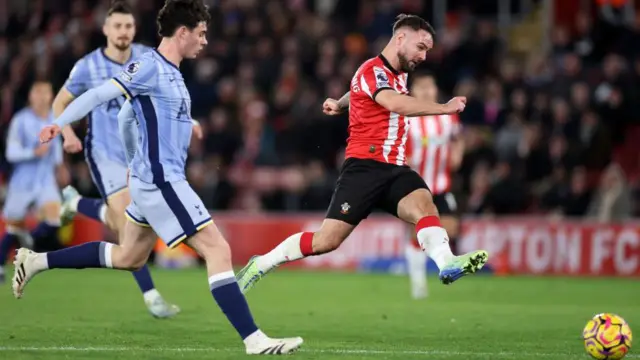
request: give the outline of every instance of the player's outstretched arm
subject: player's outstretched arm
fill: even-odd
[[[92,110],[99,105],[103,103],[123,95],[122,89],[111,80],[100,86],[87,91],[70,104],[58,118],[54,121],[53,125],[48,126],[43,129],[40,134],[40,140],[47,143],[61,132],[61,128],[83,118]]]
[[[125,152],[127,163],[130,164],[136,152],[137,146],[138,132],[135,115],[130,102],[127,99],[121,108],[117,116],[118,120],[119,129],[122,141],[125,148]]]
[[[327,115],[338,115],[346,111],[349,107],[350,96],[350,92],[348,92],[338,100],[330,98],[326,99],[323,105],[323,112]]]
[[[376,102],[390,111],[405,116],[420,116],[431,115],[450,114],[462,112],[466,105],[466,97],[455,97],[445,104],[432,103],[422,101],[410,96],[401,94],[390,88],[388,89],[383,89],[376,94],[374,98]]]
[[[62,87],[54,99],[52,106],[54,118],[58,118],[63,113],[66,108],[76,97],[64,87]],[[64,150],[71,153],[75,153],[82,150],[82,143],[75,133],[73,129],[70,125],[68,125],[62,128],[62,135],[64,139]]]

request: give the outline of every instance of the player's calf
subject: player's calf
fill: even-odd
[[[216,227],[210,224],[187,240],[188,244],[193,248],[205,259],[207,266],[208,280],[211,293],[216,302],[244,342],[247,354],[285,354],[296,350],[302,343],[302,338],[278,339],[271,339],[260,330],[255,323],[248,305],[238,285],[232,268],[230,247]]]

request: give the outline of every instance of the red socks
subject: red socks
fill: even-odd
[[[311,232],[305,232],[301,234],[300,243],[300,250],[303,256],[309,256],[314,255],[312,243],[313,241],[313,233]]]
[[[419,220],[416,225],[416,233],[425,228],[432,227],[441,227],[440,219],[436,216],[426,216]]]

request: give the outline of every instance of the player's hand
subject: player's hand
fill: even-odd
[[[458,96],[460,97],[455,97],[450,100],[446,105],[448,110],[447,113],[458,113],[463,112],[466,106],[467,98],[462,96]]]
[[[61,129],[58,125],[52,124],[54,125],[48,125],[44,127],[41,131],[39,137],[42,144],[47,143],[53,139],[58,135],[61,133]]]
[[[68,153],[77,153],[83,150],[83,146],[81,140],[75,134],[64,137],[63,145],[63,149]]]
[[[37,157],[41,157],[45,156],[48,152],[50,147],[50,144],[46,143],[38,146],[34,151],[34,155]]]
[[[323,112],[327,115],[338,115],[340,114],[345,110],[339,107],[338,101],[334,99],[329,98],[328,97],[323,104]]]
[[[192,129],[193,135],[197,138],[195,139],[202,140],[203,138],[203,131],[202,126],[198,123],[199,124],[194,124]]]

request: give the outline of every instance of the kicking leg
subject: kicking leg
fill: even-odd
[[[247,354],[285,354],[293,352],[301,346],[303,339],[299,337],[293,338],[273,339],[264,334],[256,325],[248,305],[236,281],[231,262],[231,252],[229,246],[215,225],[209,224],[187,240],[187,244],[195,250],[205,259],[206,263],[210,290],[216,302],[244,342]]]
[[[266,274],[281,264],[301,259],[308,256],[318,255],[333,251],[338,248],[353,230],[356,226],[339,220],[331,219],[325,219],[319,231],[314,233],[308,232],[298,233],[291,235],[270,252],[262,256],[254,256],[250,261],[238,274],[238,282],[244,294],[253,287]]]
[[[427,189],[418,189],[403,197],[398,203],[397,213],[399,218],[416,226],[417,237],[421,246],[434,261],[440,269],[440,279],[445,284],[449,284],[464,276],[475,272],[483,267],[489,257],[486,251],[481,250],[458,256],[454,256],[449,246],[449,239],[445,230],[441,225],[437,209],[433,202],[433,198]]]
[[[155,244],[157,238],[153,230],[132,224],[126,224],[124,232],[124,236],[120,245],[103,242],[92,242],[56,251],[44,253],[37,253],[24,248],[19,249],[14,262],[15,270],[12,283],[14,295],[17,299],[22,297],[26,284],[37,274],[44,271],[54,269],[61,269],[108,268],[132,271],[140,269],[146,262]]]

